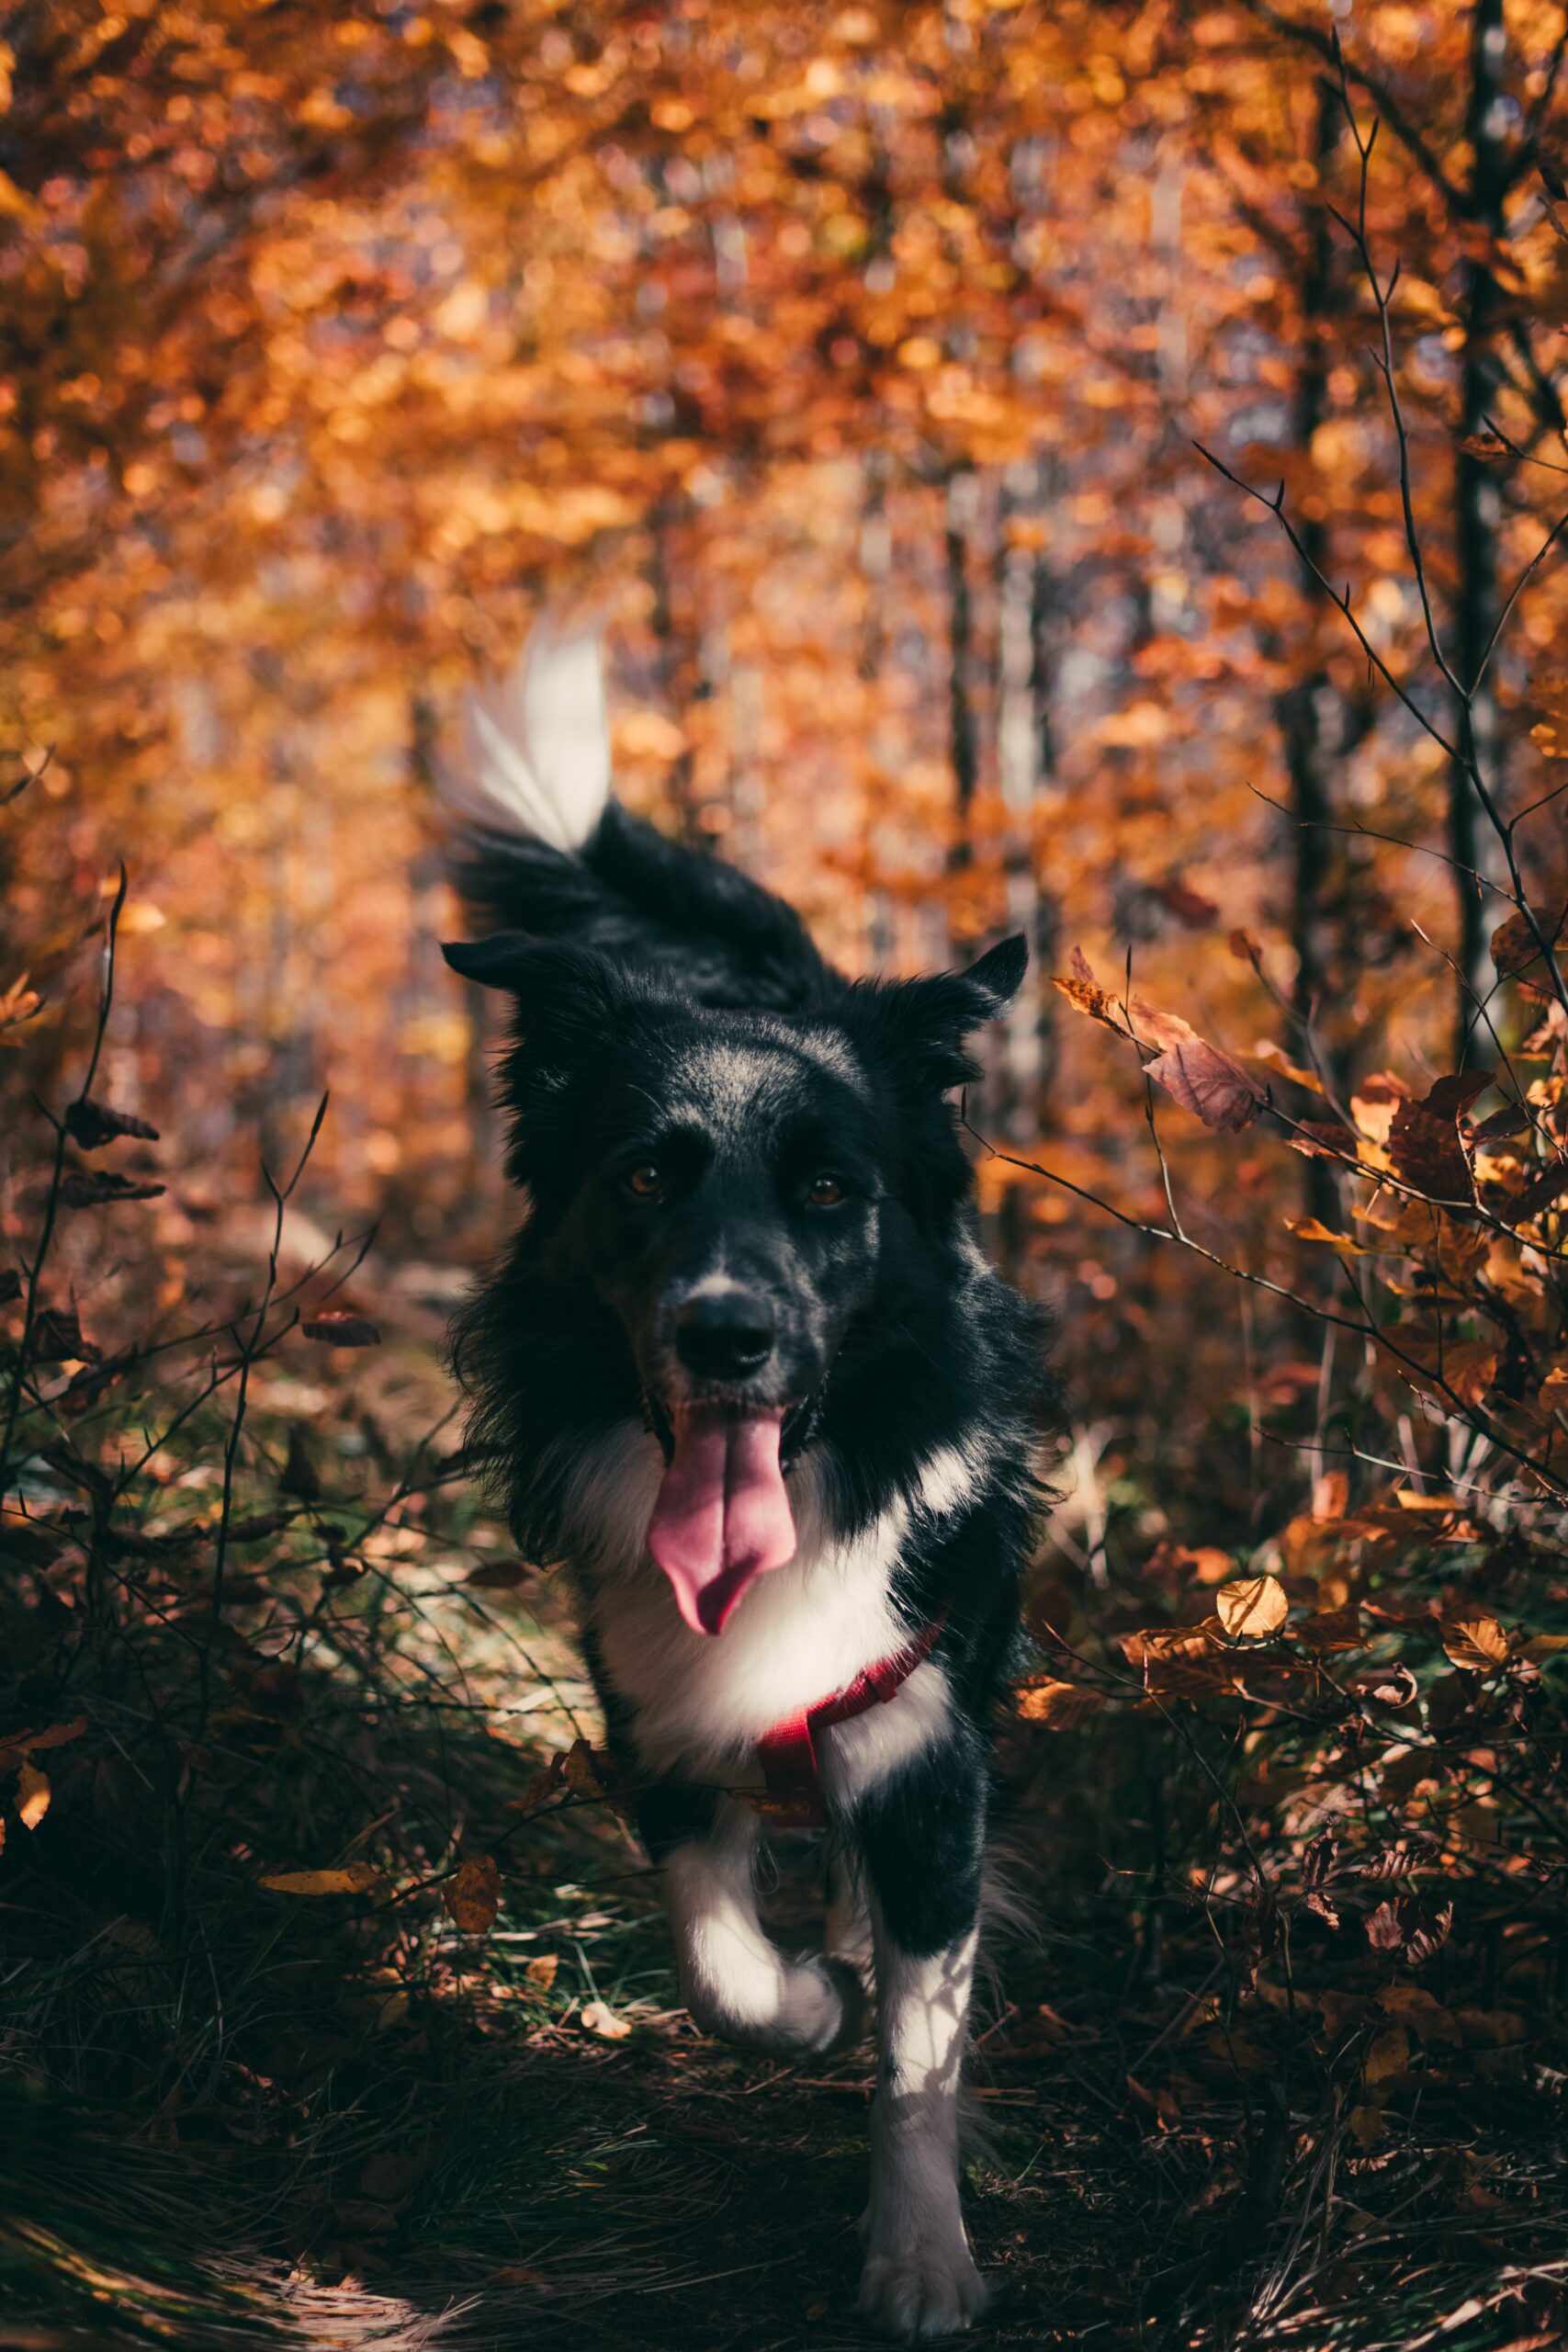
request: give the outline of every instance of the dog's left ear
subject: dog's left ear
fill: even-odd
[[[914,1069],[920,1083],[940,1091],[973,1080],[979,1069],[964,1048],[969,1035],[1005,1009],[1017,993],[1028,965],[1028,945],[1022,934],[1015,934],[998,944],[964,971],[873,985],[861,1001],[873,1024],[875,1043]]]

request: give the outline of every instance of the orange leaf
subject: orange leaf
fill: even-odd
[[[1277,1577],[1264,1577],[1237,1579],[1218,1589],[1215,1597],[1216,1609],[1224,1630],[1234,1637],[1262,1638],[1277,1632],[1288,1617],[1289,1603],[1283,1586]]]
[[[29,1831],[36,1830],[48,1812],[51,1801],[51,1785],[45,1773],[24,1758],[17,1770],[17,1811],[22,1823]]]
[[[1506,1632],[1497,1619],[1486,1611],[1473,1610],[1449,1619],[1440,1629],[1443,1648],[1454,1665],[1472,1672],[1489,1674],[1506,1663],[1509,1652]]]
[[[1044,1676],[1021,1686],[1018,1694],[1018,1712],[1021,1719],[1058,1730],[1076,1729],[1104,1704],[1101,1693],[1087,1687]]]
[[[265,1888],[288,1894],[310,1897],[367,1893],[377,1884],[379,1873],[369,1862],[358,1861],[338,1867],[311,1871],[280,1871],[263,1874],[258,1883]]]

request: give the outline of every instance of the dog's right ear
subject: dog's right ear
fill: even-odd
[[[536,1046],[554,1056],[558,1050],[604,1038],[644,998],[615,961],[592,949],[513,933],[501,933],[477,941],[443,944],[442,953],[449,966],[465,978],[507,993],[514,1000],[520,1037],[531,1047]]]

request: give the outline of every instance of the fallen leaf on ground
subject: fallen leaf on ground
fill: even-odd
[[[51,1785],[45,1773],[24,1758],[17,1770],[17,1803],[19,1817],[28,1830],[36,1830],[48,1812],[51,1801]]]
[[[1363,2068],[1364,2080],[1370,2086],[1401,2076],[1408,2071],[1410,2052],[1408,2037],[1403,2026],[1394,2024],[1377,2036],[1368,2051]]]
[[[616,2015],[604,2000],[594,2000],[586,2005],[581,2014],[581,2021],[584,2030],[603,2039],[618,2040],[629,2037],[633,2029],[627,2021]]]
[[[333,1868],[263,1873],[258,1883],[272,1891],[300,1896],[320,1896],[368,1892],[378,1882],[379,1872],[369,1862],[358,1861]]]
[[[463,1861],[443,1894],[446,1911],[464,1933],[485,1934],[494,1923],[500,1905],[501,1882],[498,1865],[491,1855],[482,1855]]]

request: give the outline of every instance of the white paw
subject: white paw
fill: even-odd
[[[871,2252],[863,2271],[857,2312],[887,2335],[909,2343],[954,2335],[968,2329],[984,2309],[987,2290],[965,2244],[932,2243],[897,2253]]]
[[[833,1959],[813,1959],[793,1963],[777,1962],[765,1984],[728,1984],[718,1988],[686,1986],[687,2007],[701,2030],[733,2042],[776,2054],[799,2052],[826,2053],[858,2040],[865,2028],[866,2004],[863,1989],[852,1968]]]

